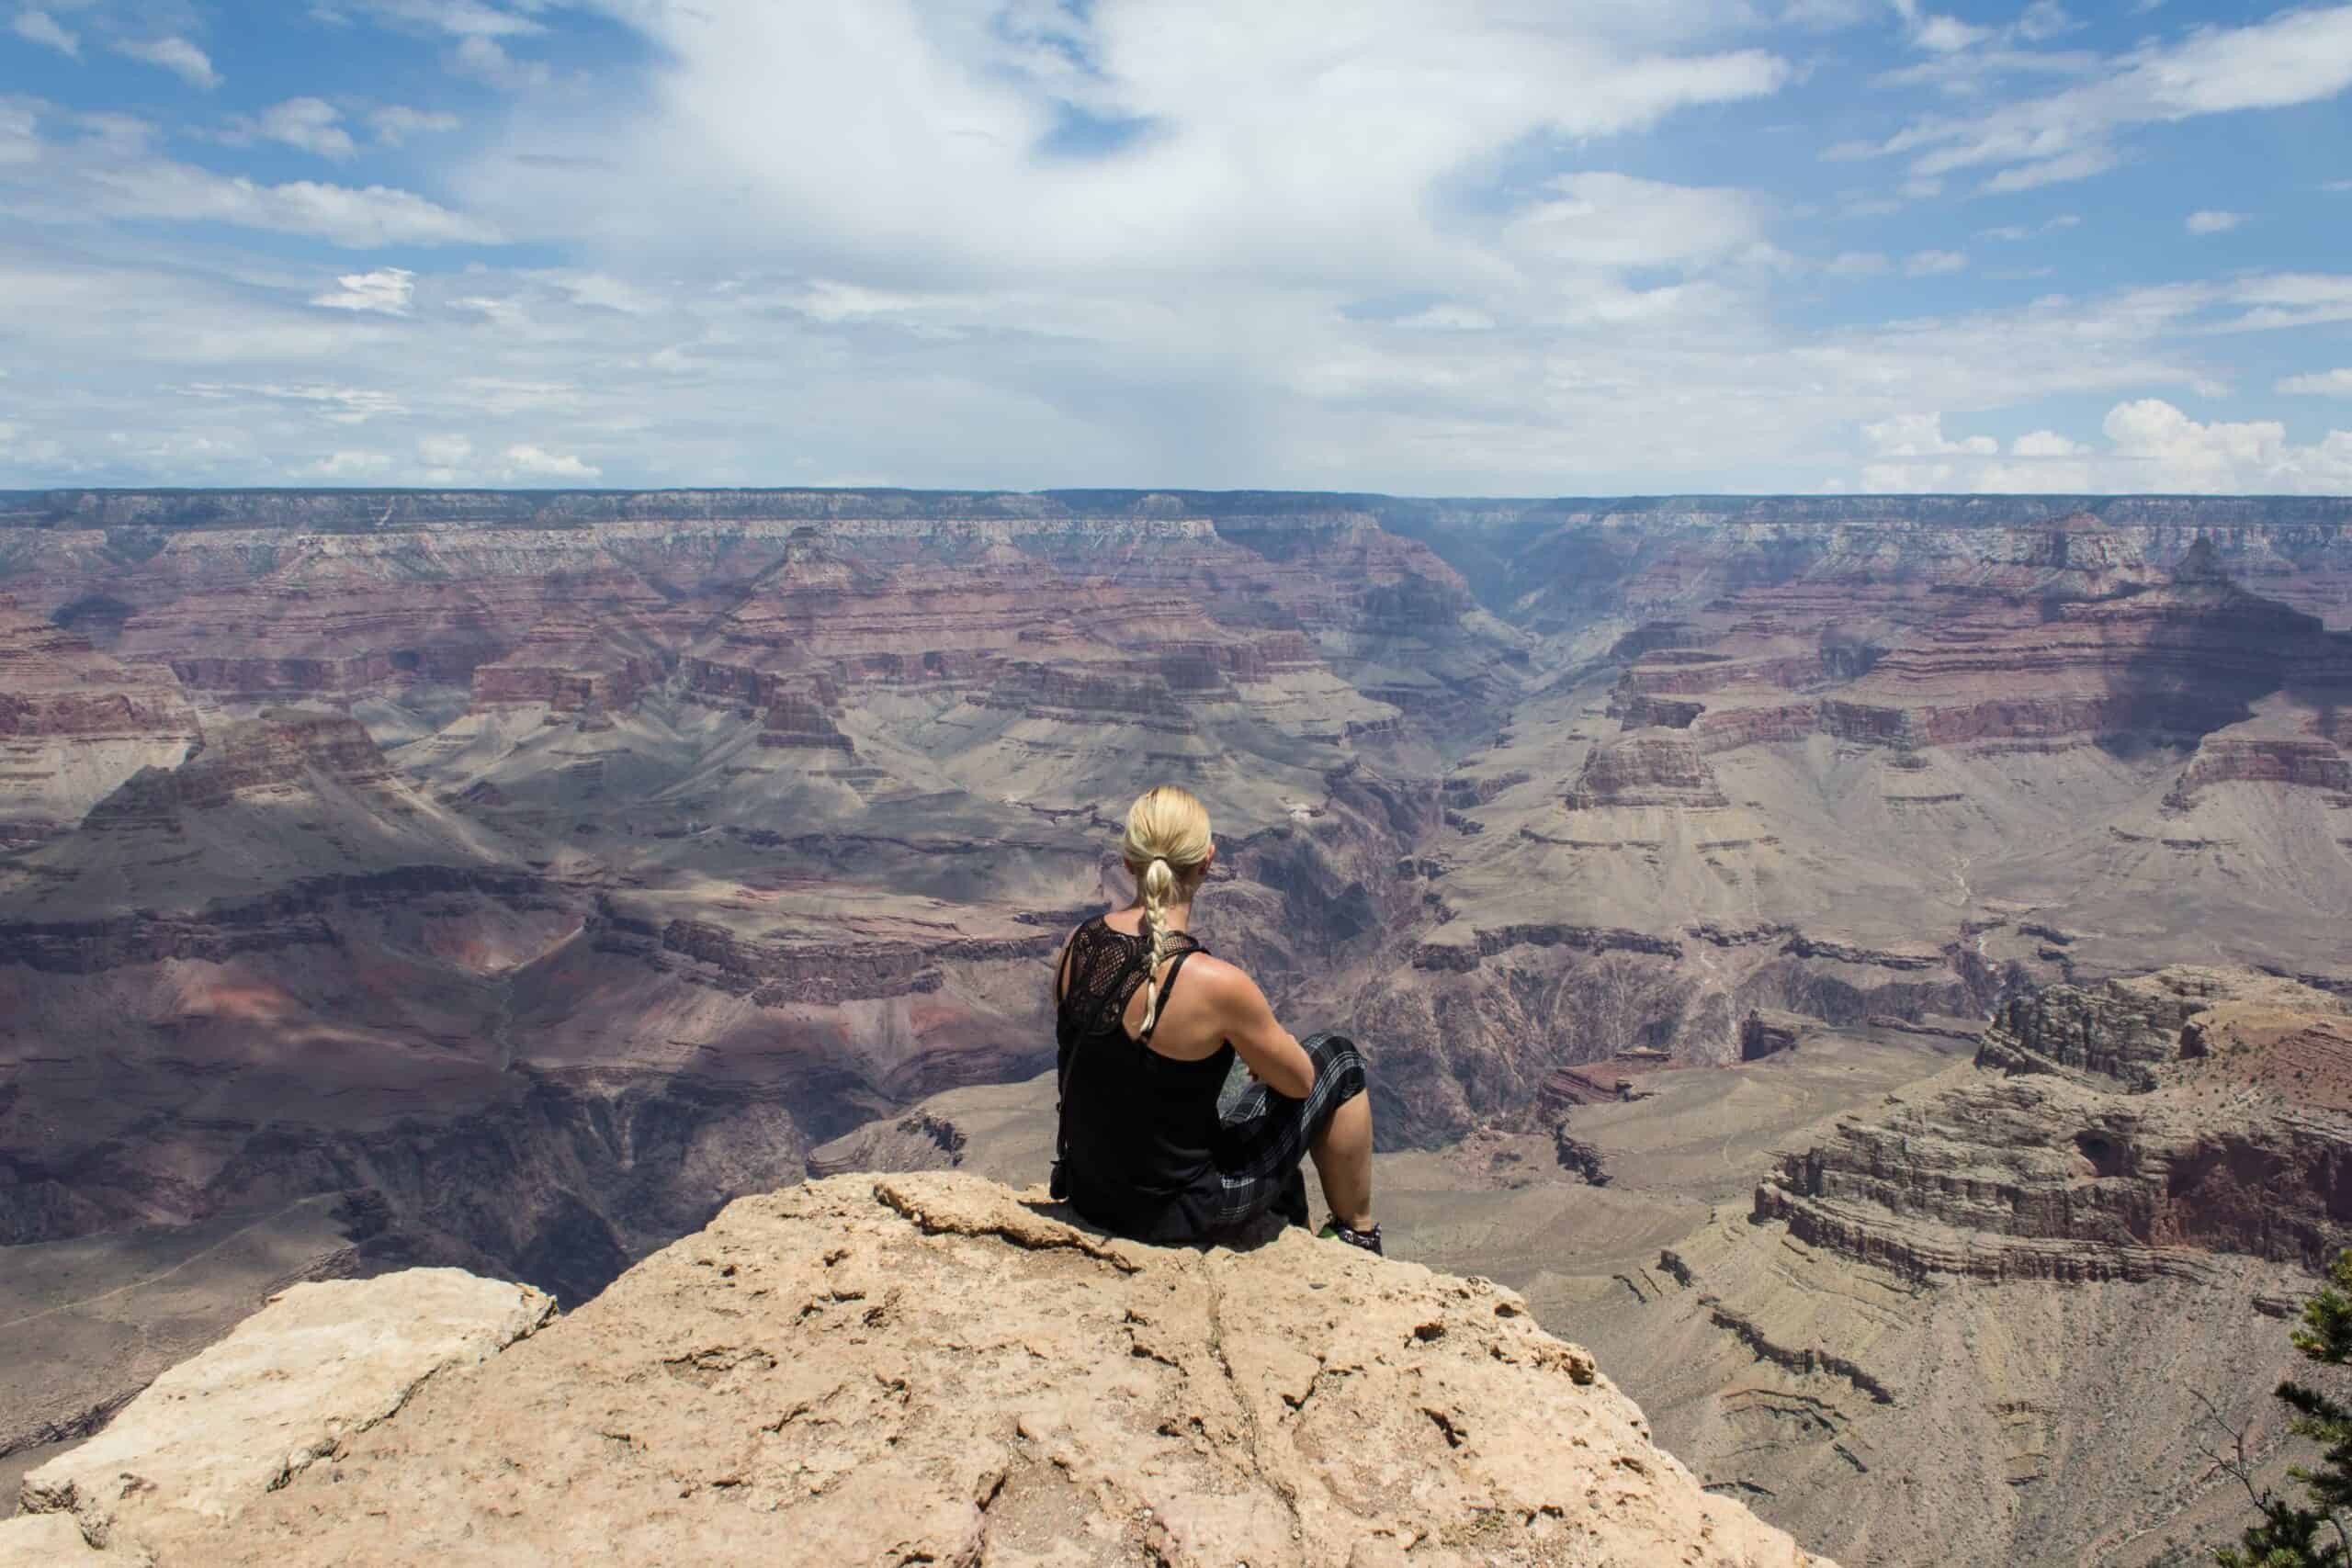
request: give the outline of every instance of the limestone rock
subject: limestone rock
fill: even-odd
[[[708,1228],[645,1260],[594,1302],[463,1378],[429,1381],[395,1419],[344,1435],[333,1456],[263,1495],[252,1470],[242,1513],[163,1552],[164,1563],[678,1562],[1252,1564],[1684,1563],[1790,1568],[1819,1562],[1733,1500],[1707,1495],[1584,1351],[1542,1332],[1512,1292],[1318,1242],[1295,1229],[1241,1249],[1149,1248],[1077,1227],[1058,1207],[960,1171],[835,1179],[731,1203]],[[240,1335],[256,1344],[277,1336],[259,1318]],[[377,1282],[395,1294],[414,1274]]]
[[[310,1282],[290,1287],[219,1343],[162,1375],[96,1437],[31,1472],[21,1485],[20,1506],[28,1515],[69,1515],[94,1544],[164,1551],[207,1523],[232,1520],[246,1506],[401,1408],[435,1373],[477,1362],[542,1326],[554,1314],[553,1300],[527,1286],[488,1280],[455,1269],[419,1269],[360,1281]]]
[[[106,1554],[87,1543],[79,1526],[69,1515],[25,1515],[0,1521],[0,1568],[66,1568],[83,1562],[96,1563],[106,1561]]]

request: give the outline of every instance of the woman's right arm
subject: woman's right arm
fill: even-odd
[[[1286,1098],[1303,1100],[1312,1089],[1316,1076],[1313,1061],[1293,1035],[1279,1023],[1261,990],[1245,972],[1230,964],[1219,964],[1215,990],[1224,1036],[1259,1079]]]

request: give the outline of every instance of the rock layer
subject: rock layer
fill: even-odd
[[[30,843],[71,830],[89,807],[144,766],[173,764],[202,738],[199,719],[169,670],[123,663],[97,650],[85,638],[34,615],[0,593],[0,847]]]
[[[2292,1358],[2276,1321],[2352,1236],[2352,1118],[2306,1103],[2290,1075],[2352,1047],[2352,1018],[2336,997],[2249,970],[2179,967],[2090,987],[2060,986],[2009,1002],[1984,1032],[1976,1057],[1825,1126],[1775,1163],[1744,1213],[1731,1209],[1667,1250],[1653,1276],[1677,1282],[1595,1332],[1702,1474],[1832,1551],[1894,1564],[2162,1561],[2161,1543],[2198,1539],[2185,1519],[2228,1519],[2242,1497],[2177,1435],[2213,1418],[2191,1390],[2248,1432],[2252,1460],[2275,1466],[2285,1437],[2264,1397]]]

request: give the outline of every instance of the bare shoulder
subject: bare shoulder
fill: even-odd
[[[1222,1006],[1249,1007],[1253,1001],[1263,1006],[1262,994],[1254,981],[1240,966],[1202,952],[1186,960],[1183,973],[1185,984],[1198,986],[1209,999]]]

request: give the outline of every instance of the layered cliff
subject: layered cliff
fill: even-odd
[[[89,807],[141,768],[175,763],[202,736],[198,716],[170,671],[152,666],[123,663],[99,651],[85,637],[28,611],[0,592],[0,848],[33,843],[71,830]]]
[[[1790,1568],[1819,1562],[1733,1500],[1706,1494],[1585,1352],[1538,1329],[1513,1292],[1315,1242],[1297,1231],[1209,1252],[1136,1247],[1071,1224],[1059,1210],[972,1177],[842,1178],[731,1204],[711,1225],[639,1265],[591,1305],[546,1325],[545,1298],[440,1269],[295,1291],[131,1404],[107,1432],[27,1478],[25,1517],[0,1526],[0,1552],[55,1550],[67,1560],[276,1564],[371,1560],[645,1562],[679,1558],[840,1562],[1110,1562],[1341,1565],[1592,1562]]]
[[[1676,1445],[1708,1477],[1829,1550],[1896,1564],[2151,1561],[2230,1514],[2222,1482],[2177,1435],[2212,1419],[2191,1389],[2250,1433],[2251,1458],[2271,1463],[2286,1438],[2261,1398],[2291,1359],[2277,1322],[2352,1236],[2352,1132],[2339,1077],[2321,1087],[2319,1066],[2352,1055],[2352,1015],[2335,996],[2252,971],[2179,967],[2091,987],[2057,986],[2005,1005],[1972,1060],[1824,1124],[1775,1161],[1752,1197],[1666,1249],[1652,1275],[1660,1291],[1593,1329]],[[1898,1517],[1928,1528],[1914,1537],[1889,1529]]]

